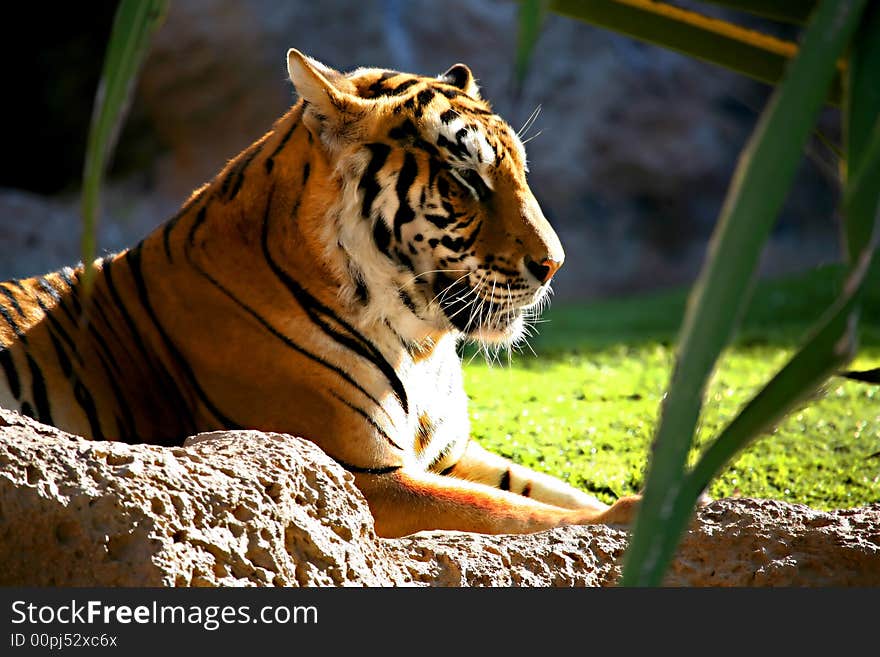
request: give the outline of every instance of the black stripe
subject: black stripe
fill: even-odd
[[[363,418],[393,447],[403,452],[403,450],[375,420],[365,411],[361,408],[355,405],[336,393],[335,391],[330,391],[332,396],[340,401]]]
[[[174,216],[165,222],[162,230],[164,251],[169,262],[173,262],[170,244],[170,237],[171,233],[181,218],[185,213],[185,209],[181,208]]]
[[[355,294],[359,301],[364,305],[368,304],[370,297],[369,290],[362,276],[359,273],[352,278],[355,282]]]
[[[527,482],[524,487],[521,493],[520,494],[525,497],[529,497],[530,496],[532,487],[530,482]]]
[[[54,301],[58,302],[61,298],[58,292],[47,279],[43,275],[36,278],[38,284]]]
[[[303,168],[302,182],[302,186],[305,187],[310,175],[310,163],[306,162]]]
[[[188,232],[187,239],[187,249],[191,249],[194,245],[195,234],[198,229],[204,222],[206,218],[207,206],[206,204],[198,212]]]
[[[365,474],[382,475],[391,473],[399,470],[404,466],[398,465],[375,468],[368,468],[352,465],[333,457],[334,461],[347,471],[360,474]]]
[[[368,87],[365,97],[370,98],[374,98],[385,94],[387,90],[385,83],[388,79],[401,75],[398,71],[384,71],[381,76]]]
[[[408,193],[416,179],[418,172],[418,168],[415,157],[410,153],[406,152],[403,164],[399,172],[395,189],[398,197],[399,203],[394,219],[394,236],[399,243],[402,239],[401,234],[401,228],[403,224],[414,220],[415,214],[408,201]]]
[[[100,441],[105,439],[101,427],[95,404],[93,398],[84,385],[80,380],[76,380],[74,386],[74,396],[77,401],[83,410],[89,422],[91,434],[91,439]]]
[[[261,151],[265,143],[266,142],[260,142],[245,159],[243,166],[240,169],[234,186],[228,199],[230,201],[234,199],[241,188],[245,177],[245,172],[253,160]]]
[[[41,370],[36,362],[30,354],[26,355],[31,375],[32,381],[31,390],[37,413],[36,419],[45,424],[53,425],[47,393],[45,380]]]
[[[232,181],[239,173],[244,164],[244,157],[240,157],[230,164],[227,173],[222,181],[220,189],[220,197],[227,197]]]
[[[450,189],[449,187],[449,183],[446,177],[440,177],[437,181],[437,190],[444,199],[448,197]]]
[[[443,476],[450,475],[450,474],[455,468],[457,464],[453,464],[445,468],[438,473],[441,475],[445,475]]]
[[[415,268],[410,258],[406,254],[399,250],[395,249],[395,256],[398,262],[402,265],[408,269],[414,274],[416,273]]]
[[[62,372],[67,379],[71,378],[72,370],[72,365],[69,357],[65,351],[62,345],[53,331],[49,328],[48,333],[51,342],[55,350]]]
[[[122,339],[117,329],[117,323],[110,320],[105,312],[100,289],[96,289],[92,294],[89,310],[103,323],[103,328],[108,331],[110,336],[126,355],[129,355],[129,342]],[[89,321],[88,326],[90,332],[106,354],[115,370],[120,377],[126,376],[116,362],[114,353],[110,348],[109,344],[103,334],[98,330],[94,321]],[[125,308],[113,305],[111,301],[111,306],[118,307],[124,314]],[[126,373],[130,376],[131,372]]]
[[[455,225],[453,229],[458,230],[464,229],[468,227],[476,220],[477,216],[478,215],[474,214],[467,219]],[[461,216],[460,214],[455,216]]]
[[[65,267],[58,271],[58,274],[67,285],[70,293],[68,296],[72,303],[74,308],[74,312],[77,317],[82,317],[82,307],[78,298],[78,289],[72,276],[73,271]]]
[[[243,310],[253,317],[262,327],[275,337],[280,340],[289,348],[332,371],[360,392],[372,402],[384,411],[381,402],[371,394],[356,381],[343,369],[332,364],[316,354],[310,352],[276,329],[260,314],[241,300],[211,275],[195,264],[196,271],[204,277],[219,290]]]
[[[275,148],[265,161],[266,172],[271,174],[274,164],[274,159],[284,147],[300,123],[299,119],[296,119]]]
[[[465,146],[459,143],[451,141],[441,134],[437,139],[437,145],[448,150],[452,154],[461,159],[466,159],[470,158],[470,152]]]
[[[434,183],[442,169],[444,165],[436,158],[429,158],[428,163],[429,170],[427,187],[433,187]]]
[[[163,235],[163,244],[167,259],[173,263],[170,244],[170,236],[172,231],[181,219],[188,214],[195,204],[203,199],[206,187],[203,187],[201,191],[196,195],[190,198],[178,211],[172,218],[165,222],[162,233]]]
[[[243,428],[223,414],[210,400],[200,385],[190,365],[176,346],[159,321],[149,297],[141,265],[141,244],[125,253],[125,258],[134,279],[139,299],[149,316],[168,350],[188,380],[189,384],[201,401],[226,429],[238,429]]]
[[[88,326],[89,334],[101,350],[110,361],[110,363],[119,377],[124,375],[113,354],[104,336],[96,327],[94,322],[89,322]],[[114,330],[113,335],[117,342],[121,342]],[[103,316],[103,311],[101,311],[104,321],[106,324],[106,316]]]
[[[29,402],[26,401],[21,404],[21,412],[22,414],[34,419],[37,419],[36,414],[33,409],[33,408]]]
[[[20,326],[15,321],[5,306],[0,306],[0,314],[16,335],[22,342],[26,344],[26,337]]]
[[[103,355],[99,353],[97,355],[117,402],[117,407],[123,414],[122,420],[116,415],[116,419],[119,430],[119,439],[128,443],[133,442],[137,435],[135,423],[131,409],[119,385],[117,378],[110,370],[111,369]],[[167,444],[159,440],[157,444]]]
[[[397,140],[403,140],[416,139],[420,137],[420,134],[415,125],[410,119],[406,119],[400,124],[391,129],[388,134],[389,138]]]
[[[7,299],[21,319],[26,317],[19,303],[17,298],[14,293],[5,286],[5,284],[0,284],[0,291]]]
[[[373,239],[376,246],[385,256],[391,259],[391,254],[389,248],[391,237],[391,232],[385,224],[383,217],[379,216],[375,222],[372,233]]]
[[[157,363],[145,346],[143,339],[114,284],[111,270],[112,260],[104,260],[103,267],[106,282],[116,308],[120,311],[138,350],[142,356],[145,364],[155,373],[154,379],[162,393],[163,398],[167,399],[168,393],[174,397],[172,403],[178,408],[174,416],[186,419],[192,431],[197,429],[190,407],[179,388],[174,378],[161,363]],[[111,323],[107,322],[107,325],[112,327]]]
[[[511,483],[511,473],[509,468],[503,474],[498,485],[498,488],[505,491],[509,491]]]
[[[365,145],[371,154],[370,160],[359,183],[358,187],[363,193],[363,199],[361,215],[365,218],[370,218],[373,203],[376,197],[381,192],[381,187],[378,182],[377,177],[378,173],[384,165],[390,152],[391,148],[387,144],[379,143],[374,143]]]
[[[237,161],[232,166],[221,184],[220,194],[224,197],[227,202],[232,201],[240,190],[244,181],[245,173],[253,160],[261,151],[265,144],[265,141],[261,141],[250,147],[249,151],[241,155]],[[227,195],[231,183],[232,188]],[[233,184],[230,180],[235,179]]]
[[[428,88],[421,91],[416,94],[417,103],[416,112],[415,111],[416,116],[421,117],[425,106],[431,102],[436,94],[436,90]]]
[[[278,264],[270,254],[268,238],[270,212],[275,189],[274,184],[269,192],[263,223],[261,240],[264,257],[275,275],[294,297],[313,322],[328,336],[370,362],[384,374],[404,411],[408,413],[408,397],[402,382],[394,369],[377,348],[353,327],[339,317],[309,293],[284,270]],[[334,322],[346,332],[341,331],[328,324],[328,319]]]
[[[399,290],[399,298],[403,303],[412,313],[417,314],[417,309],[410,295],[404,290]]]
[[[118,379],[126,375],[131,376],[131,372],[123,374],[106,340],[97,327],[95,322],[88,322],[89,334],[99,348],[96,354],[103,368],[106,380],[109,384],[117,402],[117,408],[122,412],[123,418],[116,417],[120,433],[119,438],[126,442],[131,442],[135,436],[135,424],[131,409],[121,389]],[[92,309],[97,309],[105,325],[109,327],[115,339],[120,342],[118,335],[113,327],[107,320],[98,298],[94,297],[92,303]]]
[[[448,235],[444,235],[441,239],[440,243],[445,247],[457,253],[467,250],[472,246],[480,232],[482,227],[482,222],[479,222],[468,238],[462,237],[453,239]]]
[[[18,373],[11,354],[7,348],[0,347],[0,365],[3,369],[11,392],[16,400],[20,399],[21,389]]]
[[[415,96],[411,96],[394,108],[394,113],[401,113],[404,109],[410,111],[415,111]]]
[[[446,228],[453,220],[449,215],[427,214],[426,213],[425,218],[440,229]]]
[[[44,314],[45,318],[50,323],[49,331],[50,335],[54,340],[54,335],[53,331],[59,335],[67,344],[70,350],[80,363],[83,357],[80,355],[76,344],[62,325],[51,311],[52,309],[46,306],[44,302],[37,296],[33,293],[33,297]],[[60,298],[55,290],[52,288],[56,302],[60,302]],[[76,321],[69,315],[69,311],[66,311],[72,322]]]
[[[46,287],[51,289],[50,293],[55,301],[56,302],[55,307],[59,308],[63,311],[67,318],[74,328],[78,325],[78,318],[70,309],[65,302],[65,298],[59,293],[57,289],[46,281],[41,283],[41,285],[45,284],[44,290],[49,291]]]
[[[393,96],[401,94],[414,85],[419,83],[419,80],[415,78],[411,78],[390,89],[383,90],[377,94],[377,97],[382,96]]]
[[[467,95],[462,91],[453,87],[444,86],[440,86],[438,89],[439,93],[450,99],[454,99]]]
[[[449,123],[458,117],[459,113],[454,109],[451,108],[441,113],[439,119],[445,124]]]

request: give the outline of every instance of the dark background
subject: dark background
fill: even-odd
[[[513,66],[516,43],[516,2],[501,0],[326,0],[320,3],[259,0],[173,0],[143,69],[104,194],[98,244],[103,252],[133,244],[171,215],[192,189],[213,176],[237,152],[265,132],[295,99],[286,74],[285,52],[291,45],[334,67],[348,70],[364,65],[437,75],[458,60],[469,64],[496,110],[518,129],[539,103],[543,108],[527,143],[532,188],[565,244],[568,259],[555,284],[557,298],[586,298],[636,293],[690,282],[699,268],[737,158],[767,98],[769,88],[721,69],[552,14],[546,19],[522,93],[513,93]],[[6,157],[0,159],[0,278],[37,274],[79,260],[78,195],[89,119],[116,2],[20,6],[15,20],[22,32],[4,41],[7,89],[15,90],[4,101]],[[771,276],[837,260],[837,162],[831,150],[815,137],[808,147],[796,183],[765,254],[762,271]],[[825,111],[822,128],[836,140],[837,112]],[[784,27],[768,27],[785,36]]]

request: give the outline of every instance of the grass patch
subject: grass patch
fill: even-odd
[[[608,502],[622,494],[637,492],[642,487],[649,446],[674,359],[675,341],[685,303],[686,292],[670,292],[642,298],[553,307],[546,313],[540,336],[530,342],[537,356],[517,354],[508,366],[488,365],[482,357],[465,354],[465,385],[471,397],[472,433],[484,446],[527,466],[558,476]],[[880,500],[880,454],[880,416],[880,386],[833,378],[815,400],[789,415],[771,434],[761,438],[743,451],[710,487],[709,495],[775,498],[826,509],[858,506]],[[796,277],[760,283],[736,341],[726,352],[710,382],[697,445],[708,442],[734,417],[738,410],[789,357],[808,329],[832,300],[843,276],[842,269],[829,267]],[[853,366],[861,370],[880,366],[880,266],[874,266],[867,282],[860,353]]]

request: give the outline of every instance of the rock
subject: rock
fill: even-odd
[[[179,448],[85,441],[4,410],[0,415],[0,460],[0,583],[7,585],[124,586],[388,585],[405,584],[412,579],[390,556],[389,547],[374,536],[370,512],[348,475],[311,442],[284,436],[242,431]]]
[[[523,536],[490,536],[451,532],[425,532],[401,539],[379,539],[375,534],[367,504],[348,474],[309,441],[284,435],[242,431],[201,434],[179,448],[86,441],[0,408],[0,585],[41,586],[604,586],[616,583],[628,534],[621,527],[569,527]],[[776,501],[725,498],[700,510],[682,543],[666,582],[676,586],[880,586],[880,505],[828,512]]]
[[[667,578],[669,585],[710,586],[880,586],[880,503],[861,508],[821,512],[803,505],[771,500],[727,499],[713,502],[698,513],[697,520],[683,540]]]

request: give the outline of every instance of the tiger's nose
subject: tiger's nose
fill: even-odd
[[[547,258],[537,262],[526,255],[525,264],[527,269],[540,283],[544,284],[548,283],[561,266],[563,262]]]

